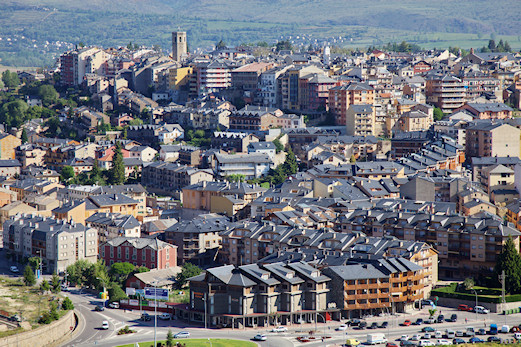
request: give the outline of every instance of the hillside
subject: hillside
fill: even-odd
[[[310,35],[314,38],[331,38],[340,36],[345,39],[335,43],[341,46],[361,47],[393,41],[407,40],[427,47],[457,45],[464,47],[481,47],[492,35],[507,38],[513,47],[519,48],[521,31],[517,16],[521,11],[521,0],[348,0],[341,1],[323,0],[96,0],[9,0],[6,4],[0,5],[0,37],[19,35],[26,37],[5,47],[0,40],[0,59],[8,66],[12,60],[28,65],[35,65],[28,52],[38,50],[37,56],[57,54],[60,49],[50,52],[48,48],[30,47],[20,41],[29,40],[65,41],[71,43],[83,42],[87,44],[122,45],[132,42],[150,45],[157,44],[164,48],[169,48],[169,32],[179,27],[188,31],[190,47],[212,44],[223,38],[228,44],[238,44],[244,42],[275,41],[282,36]],[[15,60],[23,56],[26,61]]]

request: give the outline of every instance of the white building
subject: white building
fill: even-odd
[[[215,156],[215,168],[217,175],[223,178],[232,175],[244,175],[246,179],[259,178],[268,174],[269,169],[273,167],[273,160],[266,154],[217,154]]]

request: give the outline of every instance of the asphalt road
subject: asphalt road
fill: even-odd
[[[313,324],[289,327],[289,333],[272,333],[265,329],[232,330],[228,329],[205,329],[198,327],[187,326],[181,321],[174,320],[170,321],[157,320],[157,340],[165,339],[169,328],[175,333],[179,331],[189,331],[192,338],[229,338],[245,340],[251,340],[256,333],[263,333],[268,336],[268,340],[264,342],[259,342],[259,346],[311,346],[340,345],[345,342],[345,338],[355,338],[362,342],[366,341],[367,334],[376,333],[384,333],[390,341],[396,341],[403,335],[421,334],[420,330],[426,326],[430,326],[442,332],[449,328],[453,330],[464,330],[471,326],[477,329],[482,328],[486,325],[487,330],[491,323],[496,323],[499,327],[505,323],[505,316],[494,314],[478,315],[468,312],[459,312],[454,309],[446,308],[439,308],[447,319],[453,313],[458,313],[458,322],[453,323],[448,322],[426,325],[405,327],[400,325],[406,319],[414,321],[418,318],[427,318],[428,313],[426,308],[420,311],[415,311],[411,314],[401,314],[397,316],[375,317],[366,319],[367,323],[389,321],[389,329],[361,330],[350,328],[344,332],[334,330],[340,322],[319,323],[317,327],[318,336],[327,335],[332,337],[324,341],[319,341],[302,344],[296,340],[296,336],[305,336],[309,330],[315,329]],[[75,290],[65,294],[70,297],[85,321],[83,328],[79,335],[72,341],[67,342],[64,346],[99,346],[108,347],[137,342],[154,341],[154,320],[147,322],[139,320],[140,315],[139,311],[135,312],[107,308],[102,312],[94,312],[94,307],[102,302],[91,295]],[[510,326],[521,324],[521,314],[506,316],[506,323]],[[117,331],[127,325],[137,332],[134,334],[118,336]],[[100,330],[101,325],[104,320],[109,321],[109,330]],[[513,338],[513,334],[500,334],[501,338]],[[479,337],[486,340],[488,335]]]

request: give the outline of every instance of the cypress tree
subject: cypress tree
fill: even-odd
[[[112,167],[110,173],[111,183],[117,185],[125,183],[125,168],[123,160],[123,157],[121,149],[121,144],[117,142],[112,161]]]
[[[502,272],[505,271],[506,279],[505,290],[511,294],[521,293],[521,256],[515,246],[514,242],[511,237],[509,237],[503,247],[502,252],[498,256],[494,272],[495,274],[495,279],[498,280]]]

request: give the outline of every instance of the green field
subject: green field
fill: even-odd
[[[234,340],[228,339],[210,339],[212,347],[254,347],[258,345],[254,343],[247,341]],[[210,345],[208,339],[179,339],[174,342],[178,342],[184,344],[188,347],[209,347]],[[139,344],[140,347],[153,347],[153,341],[140,343]],[[135,344],[128,344],[126,345],[122,345],[117,347],[135,347]],[[166,341],[162,340],[156,342],[166,344]]]

